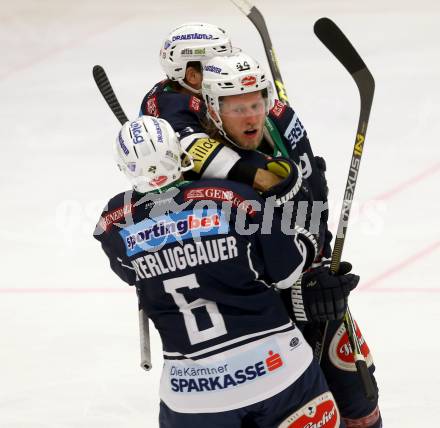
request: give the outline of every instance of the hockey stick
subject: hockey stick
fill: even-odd
[[[262,39],[266,55],[276,86],[279,99],[288,104],[287,96],[279,69],[278,63],[269,34],[268,30],[261,12],[249,0],[231,0],[248,18],[254,25],[258,31]],[[366,365],[365,359],[360,351],[360,345],[356,333],[355,324],[348,309],[344,319],[344,323],[350,343],[352,347],[354,359],[363,384],[366,395],[369,399],[374,399],[376,394],[375,388],[373,387],[371,377]],[[341,55],[336,57],[345,65],[341,58],[342,53],[349,55],[350,50],[354,53],[353,57],[361,61],[353,61],[349,71],[352,75],[358,71],[351,67],[361,63],[365,65],[348,40],[333,22],[332,24],[339,32],[341,37],[331,37],[331,30],[327,32],[325,23],[330,20],[325,19],[319,25],[315,26],[315,34],[318,27],[318,32],[324,37],[320,40],[328,47],[325,41],[327,35],[330,41],[333,39],[333,46],[339,42],[346,42],[341,44],[340,48],[332,47]],[[365,123],[365,129],[359,125],[358,134],[363,142],[356,140],[356,142],[362,149],[369,113],[371,108],[372,96],[374,92],[374,81],[370,73],[372,84],[372,88],[370,100],[360,89],[362,106],[360,122]],[[336,272],[339,268],[344,240],[338,239],[335,243],[336,254],[333,253],[334,261],[331,267],[331,271]],[[321,360],[324,342],[326,336],[328,323],[325,323],[321,332],[321,338],[316,341],[314,352],[317,357]],[[356,75],[355,82],[359,85],[365,77]],[[348,206],[345,219],[347,222],[349,213],[350,206]],[[359,159],[354,159],[359,169],[360,156]],[[367,112],[366,116],[362,112]]]
[[[272,76],[274,81],[279,100],[289,106],[289,103],[287,95],[280,71],[278,62],[266,24],[263,16],[256,6],[254,6],[249,0],[231,0],[247,17],[252,22],[259,33],[262,40]]]
[[[124,112],[115,94],[103,67],[99,65],[95,65],[93,68],[93,75],[95,82],[103,97],[114,114],[121,124],[122,125],[127,122],[128,122],[128,118]]]
[[[375,85],[373,76],[355,49],[347,38],[334,22],[327,18],[321,18],[314,24],[314,31],[316,35],[352,76],[358,88],[360,97],[360,115],[349,172],[347,180],[337,233],[335,240],[330,269],[335,274],[339,269],[348,223],[361,160],[367,127],[374,94]],[[352,350],[357,370],[361,378],[366,396],[369,400],[377,399],[377,394],[357,337],[355,325],[348,308],[344,318],[344,323]],[[322,339],[321,348],[324,342],[325,335]]]
[[[93,68],[93,76],[96,84],[106,102],[116,117],[122,125],[128,122],[128,118],[124,112],[115,94],[104,69],[99,65],[95,65]],[[152,368],[151,357],[150,337],[149,332],[149,325],[148,318],[143,309],[139,308],[139,323],[140,337],[141,365],[143,369],[148,371]],[[138,297],[138,302],[139,301],[139,294]]]

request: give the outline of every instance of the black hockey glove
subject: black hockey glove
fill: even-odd
[[[269,171],[282,178],[282,181],[272,187],[268,190],[262,193],[262,196],[266,199],[273,196],[275,197],[275,202],[277,206],[282,206],[286,202],[290,200],[308,200],[309,198],[308,194],[310,193],[308,189],[304,189],[301,170],[293,161],[283,158],[275,158],[267,161],[265,167]],[[306,192],[307,196],[302,194],[302,192]]]
[[[315,321],[322,322],[342,319],[346,311],[348,303],[348,297],[350,293],[357,285],[359,281],[359,276],[350,273],[352,265],[347,262],[341,262],[339,271],[336,275],[332,274],[329,268],[323,266],[304,273],[292,287],[291,294],[292,306],[296,321],[310,322]]]

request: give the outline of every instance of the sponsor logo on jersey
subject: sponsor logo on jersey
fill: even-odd
[[[329,391],[312,400],[291,415],[280,424],[278,428],[338,428],[340,425],[340,416],[333,397]]]
[[[210,158],[213,153],[221,144],[217,141],[212,139],[206,138],[200,138],[195,141],[191,146],[187,152],[193,157],[194,162],[194,166],[193,171],[200,174],[203,169],[205,164]]]
[[[235,207],[240,209],[244,211],[252,217],[256,215],[256,211],[253,206],[251,202],[246,200],[240,195],[230,190],[224,188],[218,187],[200,187],[202,188],[197,188],[185,190],[184,195],[184,201],[193,200],[213,200],[220,201],[229,202]]]
[[[118,141],[121,148],[124,154],[127,156],[129,155],[129,151],[125,144],[124,143],[121,132],[119,132],[118,137]]]
[[[285,104],[278,100],[275,100],[275,102],[274,106],[270,111],[270,113],[274,116],[278,118],[281,118],[286,110],[287,106]]]
[[[105,231],[113,224],[124,218],[127,215],[132,213],[133,209],[133,204],[129,203],[131,204],[126,204],[106,214],[100,219],[99,224],[101,228]]]
[[[295,113],[288,126],[284,134],[284,135],[288,140],[293,150],[296,146],[296,145],[303,137],[305,133],[305,130],[302,124],[299,119]]]
[[[241,84],[244,86],[252,86],[256,84],[257,80],[255,76],[246,76],[241,79]]]
[[[130,127],[132,134],[132,139],[135,145],[143,142],[145,141],[142,135],[142,125],[137,121],[130,123]]]
[[[201,40],[201,39],[205,40],[209,40],[213,39],[213,35],[211,34],[195,33],[191,33],[189,34],[185,34],[173,36],[172,41],[173,42],[177,40]]]
[[[201,107],[201,100],[198,98],[194,96],[191,96],[189,103],[189,107],[191,111],[198,113],[200,111]]]
[[[280,369],[284,364],[283,360],[280,354],[270,350],[267,357],[255,362],[241,366],[237,366],[233,364],[226,364],[215,367],[196,368],[190,367],[180,368],[172,366],[170,370],[170,376],[171,390],[178,393],[187,393],[207,391],[217,391],[239,386],[247,383],[256,379],[270,375]]]
[[[157,101],[157,97],[155,96],[152,97],[147,99],[146,104],[146,111],[148,115],[158,117],[160,114]]]
[[[346,331],[344,324],[342,323],[332,339],[329,348],[329,357],[332,363],[338,368],[345,371],[349,371],[353,372],[357,370],[355,364],[351,346]],[[361,351],[366,360],[367,366],[371,366],[373,363],[373,359],[368,346],[363,337],[356,322],[355,321],[356,330],[356,334],[359,340],[361,347]]]
[[[147,219],[139,223],[125,227],[119,232],[125,244],[127,256],[132,256],[143,251],[154,251],[163,246],[172,243],[204,236],[224,234],[228,233],[229,229],[228,223],[220,210],[188,210],[157,217],[153,219]]]
[[[222,69],[218,67],[211,65],[206,65],[205,67],[204,65],[204,70],[207,71],[218,74],[220,74],[222,73]]]

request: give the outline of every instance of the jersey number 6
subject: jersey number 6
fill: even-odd
[[[218,337],[227,333],[225,323],[216,303],[205,299],[199,299],[189,302],[185,299],[184,295],[176,290],[183,288],[189,288],[191,289],[200,287],[195,274],[192,274],[163,281],[166,292],[170,294],[173,298],[180,311],[183,315],[186,328],[190,342],[193,345]],[[200,307],[205,307],[212,324],[209,328],[203,330],[199,330],[193,310]]]

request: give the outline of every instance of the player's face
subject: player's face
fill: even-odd
[[[233,141],[240,147],[247,150],[256,150],[258,147],[263,137],[263,131],[266,114],[266,101],[262,95],[261,91],[249,93],[223,97],[220,103],[220,115],[223,125],[224,130]]]

